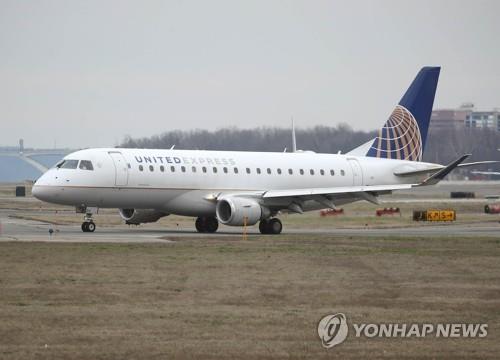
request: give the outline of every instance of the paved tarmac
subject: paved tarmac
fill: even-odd
[[[10,218],[4,212],[0,212],[0,241],[36,241],[59,242],[131,243],[170,242],[181,237],[197,237],[201,238],[224,237],[234,237],[242,234],[242,228],[223,227],[217,234],[199,234],[192,227],[181,228],[161,228],[157,226],[148,226],[130,227],[125,225],[109,227],[98,227],[94,233],[83,233],[78,225],[54,225],[38,221]],[[283,234],[298,235],[323,235],[347,237],[351,236],[386,237],[400,236],[407,237],[474,237],[479,236],[500,238],[500,223],[489,222],[464,225],[451,223],[437,225],[424,223],[420,226],[401,228],[361,228],[317,229],[302,229],[285,226]],[[248,232],[248,236],[260,235],[256,227],[251,227]],[[53,232],[51,236],[49,232],[51,228]]]

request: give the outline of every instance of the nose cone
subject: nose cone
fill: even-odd
[[[36,181],[32,188],[32,194],[35,198],[39,199],[40,186],[37,186],[37,185]]]
[[[53,197],[53,191],[51,186],[48,185],[50,185],[47,180],[47,173],[46,173],[40,177],[35,183],[32,188],[32,195],[36,198],[42,201],[50,202]]]
[[[46,191],[44,191],[44,187],[38,184],[38,181],[33,185],[32,190],[32,195],[36,198],[43,201],[47,201]]]

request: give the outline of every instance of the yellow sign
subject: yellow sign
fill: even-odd
[[[456,214],[454,210],[444,210],[440,211],[440,220],[443,221],[452,221],[456,220]]]
[[[426,214],[427,221],[455,221],[456,219],[456,212],[453,210],[428,210],[427,209]]]
[[[439,221],[440,219],[440,211],[438,210],[427,210],[427,221]]]

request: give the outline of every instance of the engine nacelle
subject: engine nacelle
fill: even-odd
[[[119,213],[121,217],[125,220],[126,224],[130,224],[137,225],[144,223],[156,222],[161,218],[168,215],[167,213],[156,210],[150,209],[119,209]]]
[[[216,206],[216,214],[219,221],[223,224],[233,226],[254,225],[260,220],[269,217],[270,213],[269,209],[260,205],[258,202],[252,199],[235,197],[227,197],[219,200]]]

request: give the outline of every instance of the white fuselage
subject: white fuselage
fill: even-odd
[[[211,198],[223,194],[238,194],[291,189],[326,188],[414,183],[421,179],[413,177],[399,177],[394,175],[394,170],[407,168],[420,169],[435,166],[435,164],[335,154],[320,154],[309,152],[287,153],[181,150],[124,149],[107,148],[82,150],[66,155],[65,160],[85,160],[91,162],[93,169],[55,167],[46,172],[35,184],[32,192],[37,198],[49,202],[67,205],[106,208],[158,209],[173,214],[194,216],[215,215],[215,203]],[[304,211],[325,207],[311,200],[304,207]],[[347,196],[343,199],[338,199],[336,205],[360,200],[352,196]]]

